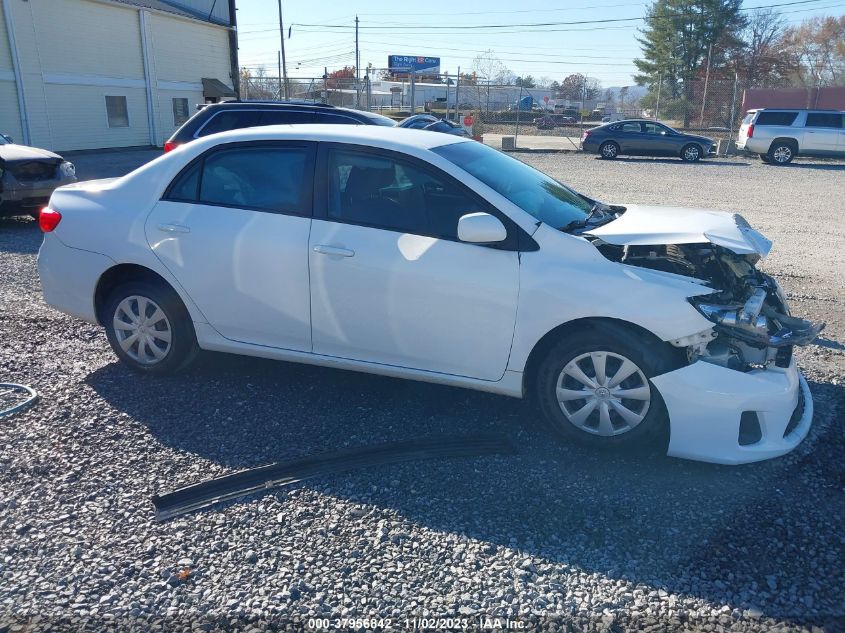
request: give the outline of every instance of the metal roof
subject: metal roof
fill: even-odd
[[[111,0],[112,2],[160,11],[198,20],[229,26],[228,3],[220,1],[216,2],[195,0],[191,2],[187,0],[181,2],[174,0]],[[209,5],[209,11],[204,10],[204,4]]]

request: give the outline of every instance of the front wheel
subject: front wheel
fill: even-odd
[[[604,159],[615,159],[619,155],[620,149],[619,145],[612,141],[608,141],[599,146],[599,152],[600,156]]]
[[[684,146],[681,151],[680,156],[684,162],[696,162],[700,160],[702,156],[702,151],[699,145],[692,143]]]
[[[195,333],[189,314],[176,293],[164,284],[146,281],[133,281],[118,286],[110,295],[103,313],[103,321],[109,342],[119,359],[130,368],[138,372],[162,374],[177,371],[188,365],[198,351]]]
[[[624,329],[608,326],[564,338],[551,349],[539,367],[536,384],[536,396],[545,420],[557,436],[600,447],[654,445],[665,432],[667,418],[665,407],[658,391],[650,382],[651,378],[678,366],[669,351]]]

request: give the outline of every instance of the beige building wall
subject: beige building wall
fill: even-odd
[[[214,77],[231,86],[228,29],[201,21],[106,0],[0,0],[8,5],[16,41],[31,144],[59,151],[162,144],[176,128],[173,112],[173,98],[189,99],[189,114],[196,112],[196,104],[203,102],[202,77]],[[5,24],[0,24],[0,127],[17,138],[22,135],[13,65]],[[128,126],[109,126],[106,104],[107,95],[126,98]]]
[[[11,44],[9,40],[4,13],[0,9],[0,132],[10,136],[17,142],[23,142],[23,130],[21,123],[19,104],[12,59]],[[6,0],[0,0],[1,4]]]

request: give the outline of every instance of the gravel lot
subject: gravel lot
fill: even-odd
[[[601,162],[590,156],[545,154],[520,157],[584,191],[609,201],[682,204],[738,211],[776,242],[763,267],[783,281],[796,314],[829,322],[821,340],[796,352],[816,399],[816,417],[809,438],[788,457],[744,467],[722,467],[664,458],[650,460],[556,444],[536,425],[534,408],[517,400],[437,386],[219,354],[204,354],[190,371],[174,378],[137,377],[118,365],[101,330],[54,311],[42,303],[35,261],[41,237],[32,221],[0,219],[0,380],[31,383],[44,397],[34,408],[0,422],[0,630],[63,628],[179,629],[293,624],[297,618],[386,618],[399,630],[414,616],[466,618],[473,629],[482,615],[571,630],[845,631],[845,466],[842,421],[845,416],[845,269],[841,254],[845,239],[845,164],[800,162],[789,168],[770,168],[750,159],[710,160],[698,165],[649,158]],[[519,448],[514,456],[420,462],[324,478],[161,523],[154,522],[150,495],[244,467],[345,447],[424,436],[503,433]],[[87,178],[117,164],[115,157],[74,158]],[[154,155],[141,153],[121,165]]]

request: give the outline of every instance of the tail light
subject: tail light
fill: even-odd
[[[748,127],[746,131],[747,138],[753,138],[754,125],[753,123],[748,125]]]
[[[39,213],[38,218],[39,227],[44,233],[52,232],[59,224],[62,218],[61,214],[57,211],[48,207],[43,207]]]
[[[588,131],[584,131],[581,138],[582,142],[586,140],[590,134],[590,132]]]
[[[165,142],[164,147],[164,152],[166,153],[171,151],[177,147],[179,146],[179,144],[173,141],[169,140]]]

